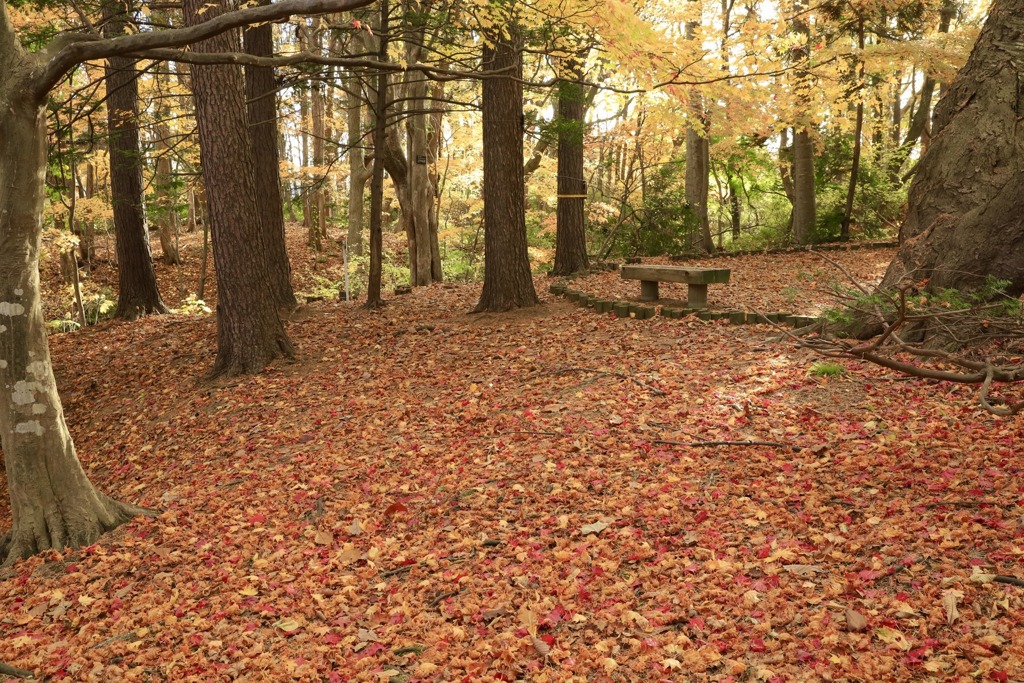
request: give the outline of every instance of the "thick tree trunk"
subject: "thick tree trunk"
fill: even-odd
[[[906,277],[927,282],[927,289],[974,288],[990,276],[1011,281],[1009,290],[1014,296],[1024,292],[1024,125],[1024,0],[997,0],[967,62],[935,108],[932,141],[920,162],[909,191],[908,214],[900,230],[900,249],[880,287],[892,287]]]
[[[249,138],[243,75],[236,65],[210,66],[192,65],[191,70],[200,142],[200,152],[206,190],[218,289],[218,352],[213,371],[214,375],[258,372],[276,357],[292,357],[292,349],[279,316],[277,302],[268,279],[258,266],[264,263],[261,250],[263,230],[256,197],[251,143]],[[195,44],[197,52],[232,52],[240,49],[239,32],[231,31]],[[203,0],[186,0],[184,5],[186,25],[192,26],[222,13],[223,5],[212,7]]]
[[[147,314],[168,312],[159,295],[148,236],[143,198],[142,157],[139,144],[138,115],[138,73],[134,59],[123,57],[110,57],[105,68],[109,140],[111,194],[116,241],[119,281],[117,317],[132,320]],[[108,35],[122,33],[126,8],[119,3],[109,2],[104,5],[104,15],[109,21],[105,28]]]
[[[581,64],[571,58],[565,68],[569,79],[558,82],[558,129],[556,247],[552,275],[568,275],[587,269],[589,265],[587,251],[584,210],[587,193],[583,166],[585,129],[584,124],[585,97],[583,87],[577,82],[581,75]]]
[[[86,545],[143,510],[112,500],[92,486],[79,463],[64,418],[51,367],[41,306],[38,266],[46,157],[46,127],[44,101],[32,101],[27,94],[36,90],[32,78],[33,58],[25,54],[15,40],[4,7],[0,2],[0,104],[0,385],[7,388],[0,392],[0,436],[11,503],[13,527],[9,536],[0,536],[0,562],[6,563],[51,548]]]
[[[483,291],[474,312],[509,310],[536,305],[539,301],[534,288],[528,255],[525,222],[525,196],[523,180],[522,63],[521,40],[514,27],[508,26],[509,35],[492,36],[483,49],[483,65],[486,70],[503,71],[508,75],[485,79],[482,85],[484,222],[485,242],[485,269]]]
[[[278,306],[291,311],[298,305],[291,282],[291,271],[285,238],[284,212],[282,199],[278,150],[278,137],[275,75],[273,68],[246,66],[245,77],[250,140],[252,144],[254,179],[260,219],[263,229],[262,241],[266,273]],[[273,53],[272,25],[265,24],[244,30],[244,43],[247,54],[270,57]],[[263,0],[263,4],[269,4],[268,0]]]

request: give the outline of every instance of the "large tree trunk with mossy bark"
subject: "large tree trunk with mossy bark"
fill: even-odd
[[[482,86],[483,170],[485,265],[483,291],[474,312],[498,312],[536,305],[539,301],[534,288],[527,247],[524,182],[522,96],[523,92],[521,38],[513,26],[507,26],[508,35],[491,35],[483,49],[483,66],[488,70],[502,72],[503,76],[486,78]]]
[[[38,266],[46,154],[45,101],[31,95],[39,62],[20,48],[8,22],[4,6],[0,3],[0,124],[0,436],[11,503],[12,530],[0,536],[0,563],[9,563],[47,549],[91,544],[102,534],[144,510],[120,503],[99,492],[89,481],[78,460],[64,417],[51,366],[41,305]]]
[[[1009,292],[1016,295],[1024,291],[1024,95],[1024,0],[997,0],[967,62],[936,106],[932,138],[909,190],[907,216],[899,232],[900,251],[885,275],[881,287],[891,287],[908,277],[920,282],[927,280],[926,289],[933,291],[943,288],[974,289],[990,276],[1010,281]]]

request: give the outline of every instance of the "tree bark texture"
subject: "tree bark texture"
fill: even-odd
[[[527,248],[523,156],[523,96],[521,39],[513,27],[505,27],[511,35],[492,35],[483,48],[483,67],[495,71],[507,70],[507,76],[488,78],[482,84],[484,222],[485,244],[485,267],[483,291],[474,312],[492,311],[497,312],[536,305],[539,301],[534,288]]]
[[[352,254],[361,255],[363,250],[363,237],[365,206],[364,196],[366,185],[372,172],[366,163],[366,146],[362,124],[363,101],[361,95],[361,79],[356,75],[349,79],[347,123],[348,157],[349,167],[348,220],[347,243]]]
[[[703,96],[695,89],[690,95],[690,110],[685,135],[686,153],[685,180],[685,197],[693,217],[693,221],[700,232],[702,249],[708,253],[715,253],[714,241],[711,236],[708,209],[710,162],[709,125]],[[688,39],[693,41],[698,22],[687,22],[685,30]]]
[[[0,98],[0,435],[11,505],[13,527],[7,541],[0,541],[0,562],[9,563],[47,549],[86,545],[143,510],[110,499],[90,483],[78,460],[64,417],[52,370],[41,306],[38,268],[46,161],[45,99],[32,97],[41,62],[21,49],[8,20],[5,7],[0,3]]]
[[[244,85],[241,69],[235,65],[191,65],[202,165],[205,183],[218,289],[218,352],[213,371],[214,375],[258,372],[276,357],[292,357],[292,349],[279,316],[277,303],[268,278],[260,266],[265,263],[262,247],[263,226],[260,219],[253,173],[253,158],[248,126]],[[239,31],[230,31],[195,44],[196,52],[232,52],[240,49]],[[223,4],[212,7],[203,0],[184,0],[186,26],[193,26],[223,12]]]
[[[254,163],[253,170],[258,210],[263,230],[263,251],[267,276],[279,307],[291,310],[298,306],[291,280],[291,271],[285,238],[284,212],[281,189],[278,144],[276,89],[274,70],[269,67],[246,66],[245,79],[249,128]],[[245,29],[244,34],[244,45],[247,54],[270,57],[273,53],[273,32],[270,23]]]
[[[171,265],[180,264],[180,255],[177,246],[177,208],[174,193],[169,141],[170,128],[164,121],[155,125],[155,138],[153,144],[153,150],[156,157],[153,183],[154,193],[154,205],[157,211],[156,221],[164,263]],[[162,114],[167,115],[166,109]]]
[[[686,154],[685,191],[687,202],[693,214],[693,220],[701,235],[701,248],[708,253],[715,253],[715,248],[711,233],[708,212],[708,204],[710,161],[709,141],[706,132],[690,124],[686,130]],[[703,116],[703,102],[699,100],[699,96],[695,96],[698,100],[700,116]]]
[[[794,244],[801,245],[807,244],[813,239],[816,220],[816,192],[815,188],[813,139],[807,128],[794,132],[793,147],[793,200],[792,231]]]
[[[585,125],[584,121],[585,95],[583,86],[576,81],[582,76],[580,62],[570,59],[565,71],[571,80],[561,80],[556,86],[558,90],[558,129],[556,240],[554,264],[551,274],[556,276],[569,275],[587,269],[589,265],[586,240],[585,217],[586,185],[583,166]]]
[[[859,66],[856,76],[858,84],[858,92],[859,96],[856,107],[856,121],[853,136],[853,145],[851,169],[843,220],[841,226],[840,241],[849,241],[856,193],[859,182],[859,176],[864,120],[864,109],[863,86],[865,80],[866,66],[862,55],[865,47],[865,33],[864,20],[860,19],[858,26],[858,48],[860,52],[858,58]]]
[[[1024,93],[1024,0],[996,0],[968,60],[935,108],[932,138],[909,189],[908,214],[900,229],[900,249],[880,285],[884,288],[894,286],[906,277],[927,282],[927,289],[954,288],[970,289],[982,283],[988,275],[1011,281],[1009,292],[1016,296],[1024,290]]]
[[[441,179],[439,167],[440,156],[442,147],[442,123],[444,115],[445,81],[434,82],[432,89],[433,109],[430,115],[430,124],[427,142],[429,169],[428,178],[432,194],[428,215],[431,250],[431,277],[434,282],[442,282],[444,278],[441,256],[439,233],[439,209],[441,186]]]
[[[142,157],[139,144],[138,113],[138,73],[135,60],[125,57],[111,57],[106,61],[105,74],[110,164],[110,181],[118,267],[119,289],[116,317],[131,320],[147,314],[168,312],[159,295],[150,246],[143,197]],[[108,35],[123,33],[126,8],[119,2],[107,2],[103,10],[108,22],[104,28]]]
[[[809,109],[799,112],[801,119],[794,127],[793,136],[793,192],[792,237],[793,243],[799,245],[808,244],[814,237],[816,221],[816,195],[814,171],[814,153],[813,128],[809,118]],[[793,4],[794,16],[793,31],[801,36],[801,42],[792,49],[797,81],[795,85],[799,102],[809,108],[809,90],[812,86],[811,76],[807,70],[811,47],[810,30],[803,13],[806,8],[805,0],[797,0]]]
[[[373,93],[374,139],[374,158],[370,183],[371,207],[369,234],[370,261],[366,308],[375,309],[384,305],[382,293],[383,219],[384,208],[383,195],[385,160],[383,151],[387,134],[387,113],[389,100],[387,71],[381,70],[377,76],[377,82]],[[389,0],[380,0],[378,35],[378,54],[382,61],[386,61],[388,46],[389,8]]]
[[[414,80],[408,84],[406,96],[409,103],[409,113],[406,121],[409,168],[408,184],[410,216],[410,257],[412,277],[410,284],[418,287],[431,284],[435,270],[432,262],[434,251],[431,244],[430,213],[434,203],[434,195],[429,173],[430,151],[428,145],[428,130],[429,114],[424,111],[427,106],[428,81],[421,76],[409,74]]]

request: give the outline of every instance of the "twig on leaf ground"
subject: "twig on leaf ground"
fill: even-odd
[[[1024,579],[1009,576],[1001,575],[997,575],[992,579],[994,582],[1007,584],[1019,587],[1024,587]]]
[[[2,663],[0,661],[0,675],[9,676],[17,678],[30,679],[34,678],[33,672]]]
[[[457,596],[462,592],[457,590],[444,593],[437,596],[430,602],[429,607],[434,608],[438,607],[440,603],[449,598]]]
[[[90,649],[99,649],[120,641],[130,641],[134,639],[139,639],[135,630],[129,632],[113,636],[92,646]]]
[[[419,563],[411,563],[413,564],[404,565],[395,569],[389,570],[381,573],[380,576],[382,578],[389,578],[409,571]]]
[[[818,251],[811,249],[812,253],[824,260],[840,271],[850,282],[866,296],[870,296],[871,292],[851,275],[841,264]]]
[[[498,433],[499,436],[515,434],[543,435],[546,436],[557,436],[557,433],[548,431],[520,430],[514,430],[512,431],[507,431]]]
[[[652,443],[689,447],[704,447],[727,446],[758,446],[788,448],[795,452],[799,452],[803,448],[795,445],[776,442],[747,440],[743,441],[721,440],[723,441],[706,441],[684,442],[665,440],[656,440]]]
[[[602,375],[609,375],[632,381],[641,386],[646,388],[658,396],[665,396],[666,392],[629,374],[616,371],[576,366],[566,367],[547,372],[537,374],[532,377],[536,377],[563,374],[574,372],[584,372]]]

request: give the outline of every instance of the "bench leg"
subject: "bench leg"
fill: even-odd
[[[645,281],[641,280],[641,290],[640,299],[643,301],[656,301],[659,297],[658,281]]]
[[[703,309],[707,308],[707,296],[708,286],[703,284],[688,284],[687,307],[695,309]]]

